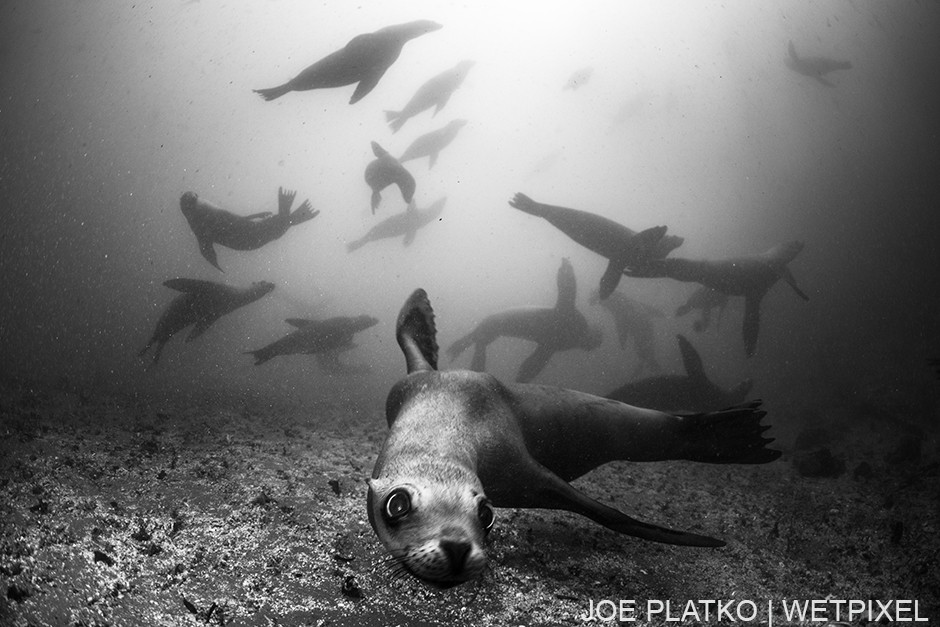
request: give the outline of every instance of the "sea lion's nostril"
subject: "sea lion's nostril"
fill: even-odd
[[[468,556],[472,548],[470,542],[447,540],[441,540],[439,545],[447,556],[452,572],[457,573],[463,570]]]

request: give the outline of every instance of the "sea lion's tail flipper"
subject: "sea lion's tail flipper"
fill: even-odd
[[[434,314],[426,293],[423,289],[418,288],[411,295],[403,306],[399,314],[396,326],[396,339],[405,356],[408,374],[415,372],[437,370],[438,352],[438,345],[436,341],[436,327],[434,321]]]
[[[261,365],[276,356],[270,345],[253,351],[247,351],[243,354],[251,355],[255,360],[254,366]]]
[[[289,214],[289,226],[296,226],[310,220],[320,214],[319,210],[313,210],[312,206],[309,200],[305,199],[298,209]]]
[[[282,187],[279,187],[278,194],[278,214],[282,217],[286,217],[290,215],[290,211],[296,196],[296,190],[286,190]]]
[[[265,101],[270,101],[278,98],[293,90],[289,82],[276,87],[254,90],[253,91],[261,96]]]
[[[766,412],[759,409],[761,400],[754,401],[715,412],[680,415],[684,432],[682,439],[689,446],[682,456],[686,460],[709,463],[735,463],[758,464],[772,462],[780,457],[781,451],[766,448],[767,444],[773,442],[773,438],[765,438],[762,434],[771,426],[760,424]]]
[[[403,111],[394,111],[386,110],[385,113],[387,122],[388,122],[394,134],[404,125],[408,118],[403,116]]]

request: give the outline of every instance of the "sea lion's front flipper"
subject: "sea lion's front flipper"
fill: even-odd
[[[200,251],[203,257],[212,265],[220,271],[224,272],[218,263],[216,251],[214,249],[213,242],[211,239],[198,237],[197,239]]]
[[[200,319],[193,328],[184,341],[188,343],[196,339],[208,330],[211,325],[218,320],[220,316],[209,317]]]
[[[402,165],[401,170],[401,176],[398,185],[403,198],[406,203],[411,204],[413,201],[414,195],[416,188],[416,183],[414,178]]]
[[[745,308],[742,329],[743,338],[747,357],[752,357],[756,350],[757,340],[759,332],[760,318],[760,307],[764,292],[756,293],[750,292],[745,297]]]
[[[702,362],[700,355],[689,341],[682,335],[678,333],[677,339],[687,375],[692,379],[698,381],[702,381],[706,379]]]
[[[610,296],[614,291],[619,283],[620,278],[624,271],[624,264],[621,260],[612,259],[600,280],[599,293],[599,299],[604,300]]]
[[[381,196],[379,191],[374,190],[371,195],[370,202],[372,214],[374,215],[376,210],[381,202]]]
[[[652,541],[675,545],[709,547],[720,547],[726,545],[723,541],[706,536],[679,531],[647,523],[633,518],[617,510],[592,499],[580,492],[546,468],[532,461],[532,464],[513,475],[513,482],[531,486],[524,494],[520,491],[518,499],[523,502],[515,503],[513,498],[507,502],[502,499],[491,489],[487,488],[487,493],[497,507],[533,507],[549,509],[560,509],[580,514],[616,532]]]
[[[370,74],[367,74],[361,78],[348,104],[354,104],[371,92],[380,80],[388,68],[384,67],[372,71]]]
[[[289,318],[284,320],[286,323],[298,329],[306,327],[316,323],[316,320],[296,318]]]
[[[403,246],[407,247],[411,245],[416,237],[417,229],[412,227],[408,229],[405,233],[403,240]]]
[[[415,372],[437,370],[438,346],[436,339],[436,329],[434,321],[434,314],[426,293],[423,289],[418,288],[411,295],[401,309],[396,325],[396,339],[405,356],[408,374]]]
[[[214,291],[221,293],[224,291],[224,286],[210,281],[196,279],[182,278],[175,278],[164,281],[164,286],[177,291],[185,293],[209,293]]]
[[[817,74],[818,75],[814,75],[814,78],[825,86],[834,88],[836,85],[822,76]]]
[[[559,310],[570,311],[576,309],[576,300],[577,286],[576,277],[571,263],[568,258],[563,258],[557,274],[557,298],[555,308]]]
[[[525,383],[530,381],[536,377],[545,367],[555,352],[553,349],[540,345],[536,349],[530,356],[526,358],[520,366],[517,376],[517,381],[521,383]]]
[[[779,271],[779,275],[785,280],[797,294],[801,298],[805,301],[809,301],[809,297],[799,288],[793,275],[789,268],[785,267]]]

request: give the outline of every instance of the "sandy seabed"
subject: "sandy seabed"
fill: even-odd
[[[366,481],[387,429],[380,409],[354,413],[332,403],[271,403],[258,395],[206,394],[202,399],[153,400],[141,395],[94,394],[51,385],[6,381],[0,399],[0,625],[227,625],[232,626],[579,625],[591,602],[669,600],[677,608],[702,599],[750,600],[762,608],[785,599],[917,599],[920,616],[940,622],[940,465],[930,445],[915,459],[885,461],[897,433],[882,421],[852,428],[853,436],[831,446],[846,471],[830,477],[805,477],[793,462],[800,454],[781,436],[785,458],[765,466],[711,466],[684,462],[645,464],[616,462],[575,482],[581,490],[640,519],[725,538],[729,546],[716,550],[665,546],[618,535],[576,515],[561,512],[500,510],[489,543],[490,565],[481,581],[443,592],[391,576],[365,514]],[[639,614],[633,625],[665,622]],[[768,624],[764,615],[752,624]]]

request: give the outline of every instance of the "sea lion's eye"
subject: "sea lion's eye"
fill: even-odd
[[[491,504],[486,500],[482,500],[478,507],[478,516],[482,528],[484,532],[489,532],[493,525],[495,520],[495,511]]]
[[[411,504],[410,497],[407,491],[401,487],[392,491],[386,499],[383,513],[387,522],[396,522],[411,511]]]

